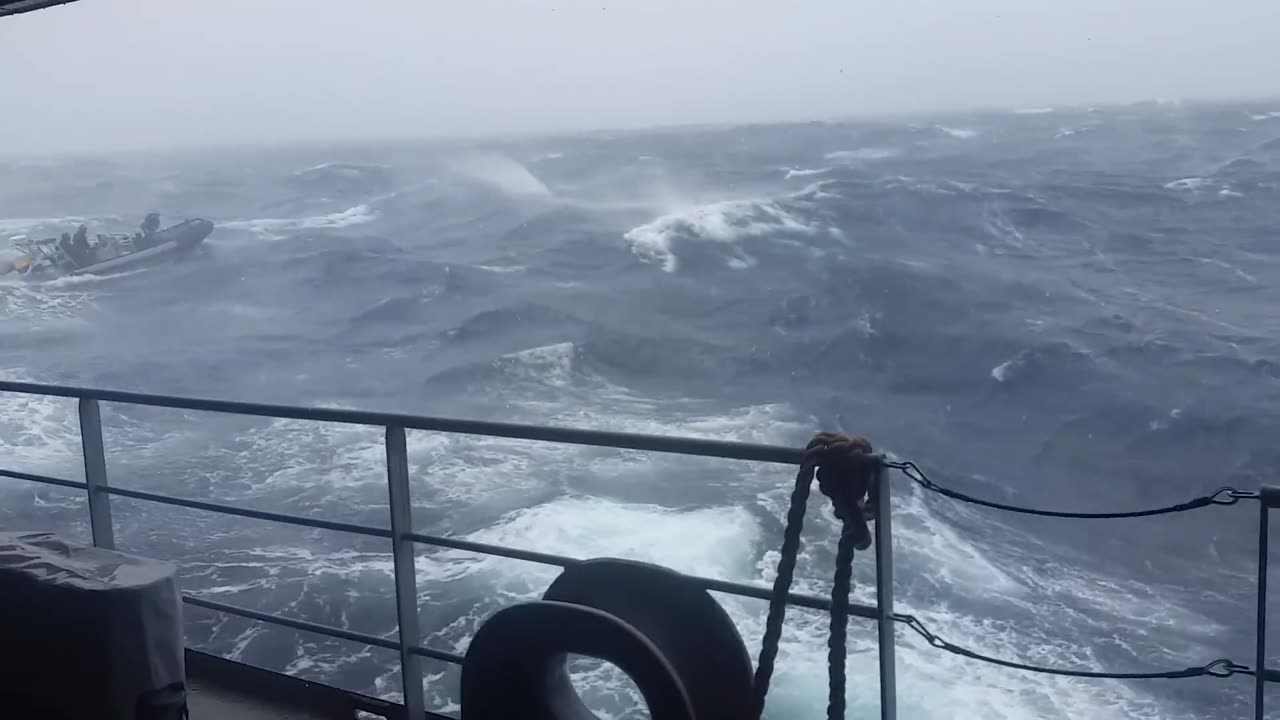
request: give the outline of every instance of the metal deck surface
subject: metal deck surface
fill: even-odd
[[[242,693],[234,689],[214,683],[207,683],[198,679],[189,679],[188,707],[191,720],[213,720],[239,718],[246,720],[327,720],[344,716],[331,714],[321,714],[305,708],[292,707],[283,703],[276,703],[254,696]]]
[[[337,713],[323,713],[315,708],[301,707],[290,703],[283,699],[269,699],[257,694],[251,694],[230,684],[188,672],[187,700],[190,720],[215,720],[239,718],[245,720],[327,720],[340,718],[349,720],[353,715]]]
[[[356,694],[194,651],[188,649],[186,657],[187,697],[190,720],[351,720],[358,718],[404,720],[404,706]],[[426,719],[437,717],[427,714]]]

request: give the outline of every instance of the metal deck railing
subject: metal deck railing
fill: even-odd
[[[580,561],[570,557],[419,533],[412,526],[410,477],[405,431],[409,429],[711,457],[792,465],[801,463],[802,449],[767,445],[374,412],[202,399],[20,382],[0,381],[0,392],[73,398],[78,400],[85,475],[84,482],[1,468],[0,476],[82,490],[87,493],[92,541],[98,547],[115,549],[111,502],[112,495],[209,512],[389,539],[393,559],[398,641],[184,595],[184,602],[197,607],[399,652],[405,709],[409,718],[422,718],[425,714],[420,658],[428,658],[461,665],[462,655],[421,645],[414,556],[416,544],[441,547],[564,567]],[[384,427],[390,514],[390,529],[264,511],[113,486],[108,481],[100,411],[102,402],[251,416]],[[846,609],[852,615],[878,623],[881,719],[896,719],[895,656],[895,623],[907,620],[893,613],[890,482],[881,482],[875,527],[876,606],[850,602]],[[766,600],[772,597],[772,588],[693,576],[689,581],[707,590]],[[788,593],[788,604],[830,611],[832,600],[808,594]]]

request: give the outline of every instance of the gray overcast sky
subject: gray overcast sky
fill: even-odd
[[[0,20],[0,154],[63,149],[108,149],[236,142],[534,131],[683,123],[765,121],[973,106],[1020,106],[1139,100],[1280,95],[1280,0],[624,0],[361,0],[80,0],[69,5]]]

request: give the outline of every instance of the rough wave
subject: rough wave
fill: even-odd
[[[642,260],[657,265],[667,272],[675,272],[679,263],[675,247],[686,241],[708,241],[726,245],[727,266],[736,269],[746,269],[756,264],[756,260],[734,243],[745,238],[817,233],[819,228],[804,222],[773,201],[737,200],[698,206],[659,217],[655,220],[627,231],[624,235],[634,254]]]

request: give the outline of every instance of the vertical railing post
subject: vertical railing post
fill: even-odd
[[[877,613],[881,720],[896,720],[896,657],[892,558],[891,485],[888,469],[882,465],[877,470],[876,482],[878,487],[875,523],[875,539]]]
[[[1266,609],[1269,542],[1269,510],[1272,505],[1280,504],[1280,488],[1264,485],[1260,490],[1257,592],[1255,679],[1255,719],[1260,720],[1264,717],[1264,694],[1267,671],[1266,662]]]
[[[412,510],[409,486],[409,472],[405,431],[403,427],[387,426],[385,439],[393,551],[396,608],[399,634],[402,683],[406,713],[408,720],[423,720],[425,709],[422,679],[421,658],[411,652],[410,648],[420,642],[416,584],[415,543],[405,535],[412,532]]]
[[[107,476],[99,405],[96,399],[82,398],[79,402],[79,417],[92,538],[94,546],[107,549],[115,549],[109,494],[106,492]]]

